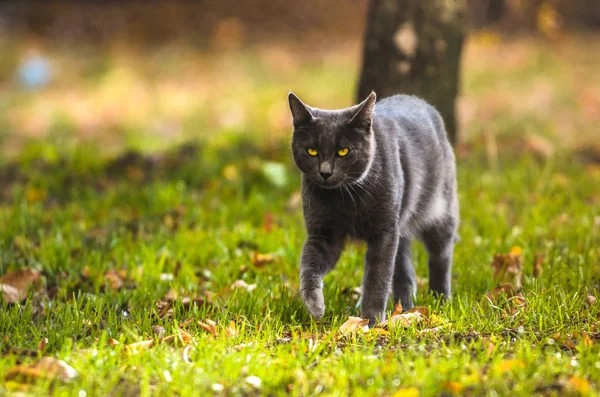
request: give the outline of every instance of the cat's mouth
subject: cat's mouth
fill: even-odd
[[[326,189],[335,189],[341,187],[344,182],[343,180],[334,181],[328,180],[324,181],[322,181],[320,182],[320,186]]]

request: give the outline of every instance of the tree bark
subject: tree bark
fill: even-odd
[[[358,89],[358,99],[365,99],[371,91],[375,91],[379,98],[401,93],[419,96],[426,100],[438,109],[444,119],[449,138],[455,144],[457,140],[457,130],[455,112],[455,104],[459,86],[460,55],[465,34],[466,0],[371,0],[364,43],[363,66]]]

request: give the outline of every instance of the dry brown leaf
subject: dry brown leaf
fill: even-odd
[[[534,278],[538,278],[543,272],[543,263],[545,255],[543,253],[539,253],[535,255],[533,265],[533,276]]]
[[[209,332],[211,335],[216,336],[218,335],[217,330],[216,324],[213,320],[207,319],[205,323],[201,321],[198,321],[198,325],[202,328]]]
[[[381,323],[380,326],[384,328],[399,327],[403,327],[407,328],[413,325],[421,322],[425,320],[425,316],[418,312],[406,312],[391,317],[387,320]]]
[[[392,311],[392,316],[399,314],[401,314],[403,310],[401,302],[399,301],[395,306],[393,312]]]
[[[104,276],[104,278],[107,284],[114,290],[119,290],[123,288],[125,284],[123,280],[119,275],[114,269],[110,269]]]
[[[153,332],[156,336],[159,339],[164,337],[166,333],[166,332],[165,328],[159,325],[156,325],[152,327]]]
[[[485,294],[490,300],[494,301],[496,299],[501,296],[504,296],[508,298],[515,296],[515,290],[512,284],[510,283],[505,283],[494,289]]]
[[[27,268],[7,273],[0,278],[0,288],[2,292],[3,299],[10,303],[14,303],[19,302],[27,298],[27,296],[32,288],[40,289],[38,288],[42,286],[42,282],[41,271]]]
[[[189,319],[185,321],[179,325],[179,328],[183,328],[194,322],[194,319]]]
[[[0,291],[2,295],[3,300],[9,303],[14,303],[19,302],[22,300],[18,290],[10,285],[0,284]]]
[[[258,268],[261,268],[268,264],[275,262],[276,258],[271,254],[261,254],[257,252],[254,252],[252,258],[252,265]]]
[[[520,247],[514,246],[509,254],[495,254],[494,259],[490,266],[494,269],[494,273],[493,277],[496,282],[500,283],[511,282],[516,290],[521,290],[522,272],[522,266],[523,266]]]
[[[168,343],[174,343],[181,342],[185,345],[191,343],[193,339],[192,335],[185,331],[181,329],[179,329],[176,334],[168,336],[162,339],[161,342]]]
[[[350,316],[347,321],[342,324],[339,329],[339,333],[343,335],[358,332],[367,332],[369,328],[368,327],[369,320],[360,318],[361,317],[356,317]]]
[[[46,338],[42,338],[38,343],[38,351],[43,353],[45,350],[48,343],[48,339]]]
[[[39,379],[54,380],[69,381],[77,377],[78,375],[77,371],[65,362],[56,358],[50,357],[43,357],[38,361],[28,365],[20,365],[13,368],[6,372],[5,377],[4,375],[5,380],[12,380],[24,383],[32,383]]]

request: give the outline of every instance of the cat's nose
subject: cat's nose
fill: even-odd
[[[332,174],[332,172],[320,172],[320,174],[324,180],[327,180]]]

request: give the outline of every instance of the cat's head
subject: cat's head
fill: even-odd
[[[332,189],[340,187],[345,183],[362,180],[368,172],[373,160],[375,142],[372,127],[372,120],[376,97],[374,91],[360,104],[342,110],[323,110],[307,106],[294,94],[290,92],[288,98],[293,120],[294,129],[292,141],[292,148],[294,159],[298,167],[309,181],[325,188]]]

